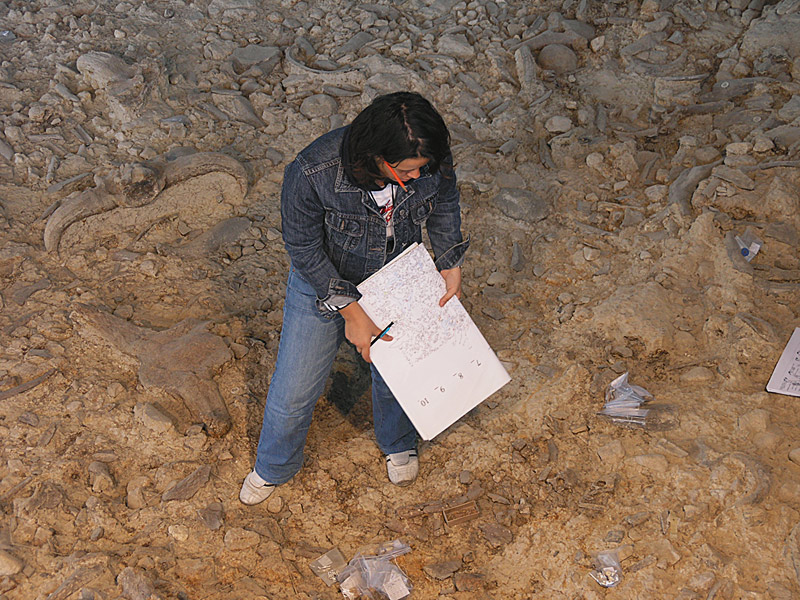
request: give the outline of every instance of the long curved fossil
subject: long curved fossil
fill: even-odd
[[[113,195],[103,185],[82,192],[75,192],[66,198],[62,203],[50,216],[47,221],[44,232],[44,242],[47,252],[57,250],[63,232],[72,224],[93,215],[110,210],[118,205]]]
[[[195,177],[216,172],[226,173],[236,179],[242,196],[246,195],[248,188],[247,172],[240,162],[225,154],[214,152],[202,152],[180,156],[170,161],[162,157],[146,162],[124,165],[117,174],[100,179],[95,188],[70,195],[48,218],[44,233],[45,248],[48,252],[57,251],[62,235],[73,224],[94,215],[120,207],[140,207],[152,203],[164,189]]]
[[[202,152],[179,157],[166,163],[164,173],[167,187],[195,177],[214,172],[221,172],[229,174],[237,180],[242,196],[246,195],[248,188],[248,180],[247,173],[243,165],[235,159],[225,154],[214,152]]]

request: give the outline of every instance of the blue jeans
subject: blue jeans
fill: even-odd
[[[255,470],[264,480],[276,484],[286,483],[300,470],[303,460],[303,451],[316,402],[322,394],[337,351],[344,338],[344,318],[337,313],[331,318],[323,317],[316,306],[317,297],[313,288],[292,268],[288,278],[283,317],[283,323],[275,371],[272,377],[265,406],[262,428],[257,450]],[[416,448],[417,432],[375,368],[371,365],[373,415],[375,438],[384,455]]]

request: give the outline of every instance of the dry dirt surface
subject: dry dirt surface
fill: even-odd
[[[366,544],[401,539],[412,551],[396,560],[414,585],[411,598],[781,600],[800,597],[800,415],[796,398],[764,392],[773,368],[800,317],[800,3],[796,0],[495,1],[413,0],[373,3],[252,0],[0,0],[0,600],[334,599],[343,596],[312,573],[309,562],[336,546],[348,560]],[[471,248],[464,268],[465,305],[513,377],[510,384],[432,442],[421,444],[421,478],[409,489],[390,486],[371,429],[368,372],[352,348],[343,347],[311,428],[304,470],[262,505],[247,508],[236,499],[241,481],[250,469],[279,336],[287,258],[282,246],[278,200],[283,168],[313,138],[350,120],[378,94],[411,89],[430,97],[449,122]],[[654,395],[658,407],[647,427],[624,427],[598,416],[608,383],[623,372]],[[623,573],[619,586],[605,590],[589,577],[595,553],[616,549]],[[478,518],[456,525],[445,522],[442,509],[475,500]],[[742,258],[736,240],[748,231],[764,243],[751,263]]]

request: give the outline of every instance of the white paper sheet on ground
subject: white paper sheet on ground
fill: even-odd
[[[442,308],[438,303],[446,290],[444,281],[424,246],[415,244],[357,287],[363,296],[359,302],[377,326],[383,328],[394,322],[389,334],[395,339],[391,341],[378,340],[370,349],[371,358],[381,375],[424,440],[431,440],[508,382],[510,377],[458,299],[454,297]]]
[[[770,392],[800,397],[800,327],[795,329],[776,366],[766,388]]]

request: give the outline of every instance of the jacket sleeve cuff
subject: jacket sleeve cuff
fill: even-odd
[[[329,284],[328,293],[324,298],[317,298],[316,305],[319,311],[325,316],[331,316],[341,309],[353,302],[359,300],[362,296],[355,285],[346,280],[338,279],[331,279]]]
[[[435,260],[436,269],[440,271],[462,266],[465,254],[470,244],[470,236],[467,235],[466,239],[450,248]]]

